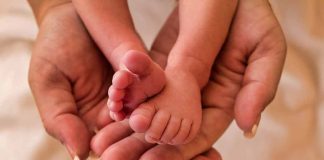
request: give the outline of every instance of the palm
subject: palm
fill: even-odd
[[[86,151],[90,143],[91,133],[87,131],[103,126],[109,122],[108,115],[104,115],[103,109],[106,103],[108,87],[113,73],[112,69],[92,41],[71,7],[62,6],[56,9],[57,11],[49,13],[47,17],[42,21],[41,28],[33,54],[30,69],[30,84],[36,99],[37,104],[42,116],[42,119],[47,130],[50,134],[54,135],[64,143],[68,144],[79,143],[69,147],[72,148],[83,145]],[[80,152],[84,153],[84,151],[75,151]]]

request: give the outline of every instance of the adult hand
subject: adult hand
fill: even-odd
[[[144,160],[175,159],[191,159],[203,151],[209,149],[212,145],[222,134],[228,126],[234,117],[239,125],[248,137],[254,136],[260,117],[262,111],[272,100],[275,94],[282,70],[285,58],[286,50],[286,43],[280,26],[267,0],[248,0],[239,2],[237,14],[233,22],[228,40],[225,44],[221,53],[215,62],[212,74],[210,80],[203,93],[203,121],[200,132],[194,141],[188,144],[179,146],[159,145],[152,148],[152,145],[145,143],[140,135],[132,135],[116,143],[105,143],[104,140],[104,136],[99,135],[94,138],[104,143],[99,151],[102,155],[102,159],[116,159],[131,160],[140,159]],[[153,47],[152,53],[152,57],[164,67],[166,58],[177,37],[178,29],[178,24],[177,15],[173,14],[158,37]],[[220,156],[212,157],[206,157],[202,158],[216,159]],[[104,151],[105,147],[109,147]]]
[[[155,145],[145,142],[143,134],[131,134],[127,137],[120,136],[118,137],[110,125],[101,130],[93,139],[93,144],[92,149],[97,155],[101,155],[101,159],[106,160],[114,159],[115,160],[139,160],[137,159],[145,160],[161,160],[165,159],[174,160],[185,160],[189,159],[198,160],[215,160],[220,159],[220,155],[212,147],[213,143],[222,135],[233,119],[232,114],[227,114],[230,111],[228,106],[218,106],[218,102],[214,103],[213,99],[217,96],[223,96],[215,94],[219,91],[214,90],[215,82],[210,81],[207,87],[208,88],[215,92],[203,94],[205,100],[204,102],[203,117],[201,129],[196,138],[191,142],[189,144],[177,146],[165,145]],[[177,9],[175,10],[159,34],[152,48],[151,53],[152,58],[163,67],[165,67],[168,54],[176,40],[179,30]],[[111,138],[113,134],[115,138]]]
[[[235,20],[233,22],[231,31],[226,44],[223,46],[223,50],[215,62],[211,79],[219,85],[215,90],[221,96],[216,96],[214,100],[223,103],[227,102],[234,107],[234,116],[238,125],[243,131],[246,137],[251,138],[256,134],[256,130],[260,120],[262,112],[268,104],[272,101],[275,96],[279,81],[281,76],[286,54],[286,42],[281,28],[272,10],[268,0],[244,0],[239,2],[239,6]],[[214,92],[207,88],[205,92]]]
[[[107,125],[111,121],[109,118],[106,105],[107,95],[107,91],[110,84],[113,71],[102,54],[90,38],[77,15],[71,3],[67,2],[47,6],[47,10],[43,8],[42,16],[37,16],[42,18],[38,21],[40,29],[33,51],[30,65],[29,76],[29,82],[37,104],[44,125],[47,132],[59,140],[65,145],[72,156],[78,155],[82,158],[85,158],[89,152],[90,142],[95,130]]]
[[[32,90],[42,119],[45,127],[48,133],[62,142],[67,148],[72,157],[78,155],[81,159],[85,159],[90,151],[91,139],[96,129],[107,130],[110,135],[109,139],[112,144],[132,134],[127,122],[111,123],[106,106],[107,94],[107,90],[112,78],[113,71],[101,53],[93,42],[82,24],[73,7],[69,1],[58,1],[61,2],[48,4],[46,0],[41,4],[46,6],[37,6],[35,11],[40,29],[38,37],[33,51],[29,74],[29,82]],[[214,149],[204,153],[196,158],[216,157],[218,154]],[[92,146],[101,148],[96,145],[96,139],[92,139]]]

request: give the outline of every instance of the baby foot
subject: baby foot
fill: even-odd
[[[193,77],[185,73],[177,72],[169,73],[171,72],[167,72],[167,83],[163,91],[149,101],[142,104],[136,109],[133,111],[129,121],[131,128],[136,132],[145,132],[145,140],[151,143],[161,143],[175,145],[187,143],[191,141],[194,138],[198,131],[201,123],[202,110],[200,89]]]
[[[121,69],[115,73],[113,77],[112,84],[109,89],[108,93],[109,97],[108,102],[108,106],[111,112],[110,113],[110,117],[118,121],[122,120],[129,114],[141,103],[160,92],[163,88],[165,84],[165,76],[164,72],[157,64],[153,62],[149,56],[145,54],[138,51],[128,51],[122,59],[121,62]]]

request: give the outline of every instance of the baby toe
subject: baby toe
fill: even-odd
[[[190,119],[183,119],[181,123],[181,126],[176,136],[171,140],[171,144],[173,145],[177,145],[184,144],[184,142],[187,138],[189,136],[192,125],[192,120]]]
[[[133,74],[125,70],[120,70],[116,72],[113,77],[112,82],[112,86],[116,88],[117,89],[124,89],[126,88],[133,83],[134,79],[134,75],[131,75]]]
[[[108,95],[110,100],[117,101],[119,101],[123,99],[125,95],[125,90],[123,89],[118,89],[113,86],[111,86],[108,91]]]
[[[153,119],[153,118],[156,113],[156,111],[155,107],[147,103],[143,103],[145,104],[142,104],[132,112],[131,117],[130,115],[129,123],[131,127],[134,131],[138,133],[142,133],[146,132],[149,128]]]
[[[177,134],[180,128],[181,124],[181,119],[177,117],[171,116],[171,117],[167,126],[161,138],[160,143],[168,144]]]
[[[165,111],[159,110],[155,115],[151,123],[151,125],[147,132],[146,131],[145,137],[146,141],[150,143],[155,143],[159,142],[161,137],[167,126],[171,117],[170,113]]]
[[[108,107],[111,112],[120,112],[123,108],[123,102],[121,101],[116,101],[108,100],[108,104],[107,102]]]
[[[116,121],[121,121],[125,119],[126,117],[125,113],[123,112],[118,112],[113,114],[116,114],[114,116]]]

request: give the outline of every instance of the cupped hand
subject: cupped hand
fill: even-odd
[[[143,141],[142,135],[132,134],[127,124],[117,125],[108,125],[102,129],[100,128],[111,122],[107,113],[104,108],[106,99],[106,92],[113,72],[89,37],[75,13],[73,7],[65,5],[49,12],[40,25],[41,30],[36,43],[32,58],[29,79],[45,127],[49,133],[62,141],[73,155],[77,154],[84,158],[89,150],[91,136],[96,128],[101,130],[93,140],[93,150],[101,151],[103,160],[113,157],[122,157],[127,155],[125,159],[163,159],[165,155],[169,159],[189,159],[193,158],[202,159],[208,158],[213,160],[220,157],[212,150],[205,155],[195,156],[209,149],[212,145],[222,134],[228,126],[234,115],[240,127],[248,134],[257,122],[263,109],[272,99],[276,90],[285,56],[285,42],[279,25],[275,18],[269,5],[266,1],[258,0],[252,1],[240,1],[238,11],[232,27],[231,33],[221,55],[217,58],[211,78],[203,93],[204,115],[201,131],[195,140],[188,144],[180,146],[159,145],[154,147]],[[152,52],[153,58],[163,66],[169,51],[177,37],[177,16],[173,16],[162,31],[153,48]],[[103,145],[101,139],[108,135],[115,136]],[[117,134],[116,129],[120,130]]]
[[[136,137],[131,130],[126,121],[114,123],[109,118],[106,106],[107,94],[107,90],[110,84],[113,72],[112,67],[108,64],[103,55],[91,39],[70,2],[58,4],[44,12],[39,21],[40,30],[34,48],[30,64],[29,77],[29,82],[33,93],[45,128],[48,133],[63,143],[67,148],[72,157],[78,156],[82,159],[86,158],[91,148],[98,150],[102,150],[106,149],[102,142],[98,142],[98,138],[92,138],[96,130],[100,130],[96,137],[109,137],[104,142],[109,145],[116,143],[126,142],[131,148],[138,145],[136,139],[132,141],[131,137]],[[214,159],[220,155],[213,149],[204,153],[195,151],[195,155],[203,153],[196,158],[201,159],[210,158]],[[146,144],[137,148],[144,150],[153,147]],[[179,158],[178,154],[169,154],[169,158],[174,159]],[[139,155],[140,152],[133,150],[132,153]],[[171,149],[165,153],[173,153]],[[125,155],[121,153],[115,156]]]
[[[238,125],[243,131],[246,137],[251,138],[254,136],[261,117],[262,112],[268,104],[272,101],[275,96],[279,81],[281,76],[286,54],[286,44],[284,36],[280,26],[272,10],[268,0],[249,0],[245,1],[239,1],[239,5],[228,39],[221,52],[214,64],[211,80],[217,84],[213,91],[207,88],[205,92],[214,92],[220,96],[215,96],[214,101],[219,101],[219,103],[229,103],[226,105],[233,107],[234,115],[236,121]]]
[[[65,145],[72,156],[78,155],[83,158],[86,157],[89,152],[91,138],[95,130],[99,129],[112,121],[109,118],[106,106],[107,95],[107,91],[110,84],[113,71],[103,56],[87,33],[76,13],[71,3],[64,3],[51,8],[48,10],[39,23],[40,30],[34,48],[30,64],[29,77],[29,82],[33,93],[44,125],[47,132],[59,140]]]

